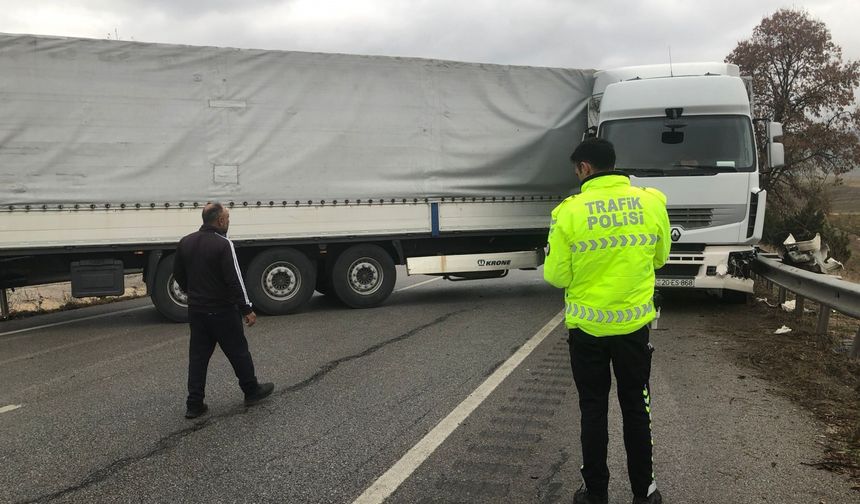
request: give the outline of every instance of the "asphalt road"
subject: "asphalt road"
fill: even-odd
[[[430,432],[465,401],[473,408],[450,433],[436,439],[436,451],[421,452],[415,472],[399,472],[386,503],[569,503],[579,484],[578,412],[563,327],[550,324],[561,308],[560,292],[544,285],[538,272],[515,272],[505,279],[453,283],[426,277],[400,278],[397,291],[383,308],[350,311],[318,295],[304,313],[281,317],[263,317],[247,332],[260,380],[276,382],[277,390],[268,402],[246,409],[227,360],[217,350],[210,366],[207,394],[210,414],[194,421],[183,419],[187,352],[187,326],[163,322],[145,299],[7,322],[0,325],[0,502],[237,502],[352,503]],[[672,298],[652,339],[656,347],[652,379],[656,474],[667,503],[857,503],[859,495],[845,479],[806,465],[820,457],[822,428],[810,416],[772,391],[772,386],[731,363],[722,347],[727,343],[702,318],[721,317],[727,325],[744,326],[745,306],[722,307],[701,296]],[[630,503],[617,405],[612,404],[610,437],[611,503]],[[548,335],[514,368],[508,360],[520,356],[550,322]],[[482,401],[472,394],[489,379],[499,383]]]

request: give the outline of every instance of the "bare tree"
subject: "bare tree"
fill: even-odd
[[[739,42],[725,61],[739,65],[743,73],[752,76],[757,95],[756,115],[784,123],[786,162],[783,167],[762,170],[762,184],[777,201],[784,203],[803,195],[804,179],[842,174],[860,165],[860,116],[855,103],[854,91],[860,82],[860,61],[843,61],[841,48],[832,42],[830,32],[824,23],[811,18],[805,10],[781,9],[763,20],[754,30],[750,39]]]

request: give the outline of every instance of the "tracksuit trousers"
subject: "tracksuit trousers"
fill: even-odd
[[[211,313],[189,309],[190,340],[188,376],[188,405],[199,405],[204,401],[208,364],[216,345],[220,346],[230,363],[239,381],[239,385],[245,394],[249,395],[257,390],[258,385],[253,362],[244,333],[242,314],[236,309]]]
[[[573,375],[578,393],[581,413],[581,438],[583,465],[581,472],[587,489],[598,496],[607,494],[610,473],[607,464],[608,424],[608,398],[611,386],[610,363],[615,374],[617,393],[623,419],[623,435],[627,458],[628,473],[633,495],[646,498],[655,488],[652,459],[650,392],[649,384],[652,348],[649,343],[649,328],[645,326],[635,332],[625,335],[596,337],[577,329],[569,329],[569,346]]]

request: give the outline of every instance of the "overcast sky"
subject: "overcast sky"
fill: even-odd
[[[670,47],[673,62],[722,60],[762,19],[781,7],[803,8],[828,26],[835,42],[843,48],[845,58],[860,59],[860,0],[808,0],[798,4],[765,0],[316,0],[0,0],[0,32],[107,38],[153,42],[272,49],[405,56],[505,64],[583,68],[603,68],[626,65],[668,62]]]

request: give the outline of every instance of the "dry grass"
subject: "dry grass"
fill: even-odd
[[[751,366],[760,371],[764,377],[778,385],[778,392],[788,397],[813,413],[826,426],[822,434],[827,440],[825,457],[812,465],[849,475],[855,483],[855,489],[860,490],[860,360],[848,358],[847,352],[860,326],[860,321],[840,314],[831,314],[829,333],[821,340],[816,333],[816,313],[806,313],[801,317],[770,306],[764,302],[757,302],[750,309],[750,316],[745,318],[746,328],[727,328],[724,332],[740,343],[731,351],[742,365]],[[775,292],[768,292],[760,284],[757,297],[767,297],[771,305],[777,304]],[[774,330],[783,325],[793,328],[789,334],[775,335]],[[817,305],[807,302],[806,308],[818,309]]]
[[[16,318],[57,311],[68,310],[86,306],[108,303],[119,300],[136,298],[146,296],[146,288],[141,274],[126,276],[125,283],[126,289],[122,296],[95,297],[85,298],[73,298],[71,294],[71,287],[69,283],[61,283],[18,288],[8,293],[10,313],[10,318]]]
[[[860,174],[851,178],[847,178],[844,184],[831,189],[830,194],[832,205],[832,210],[828,218],[831,224],[848,233],[850,239],[849,248],[851,252],[851,258],[844,264],[845,269],[841,274],[845,279],[855,282],[860,282]]]

